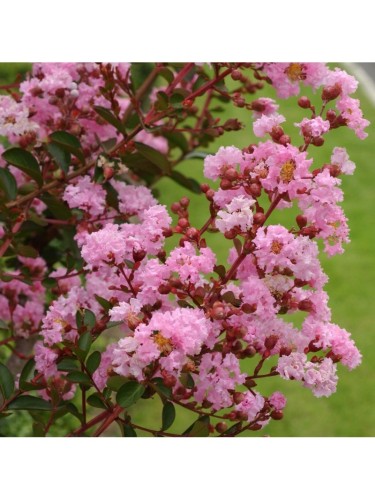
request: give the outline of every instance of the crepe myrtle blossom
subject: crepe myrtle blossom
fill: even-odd
[[[153,64],[147,78],[139,83],[139,68],[126,63],[36,63],[20,85],[5,86],[0,101],[0,133],[9,147],[0,146],[0,202],[5,206],[0,223],[0,372],[7,375],[9,355],[29,364],[18,373],[19,391],[7,397],[12,384],[3,384],[0,414],[26,402],[44,408],[49,416],[35,426],[35,432],[47,434],[63,414],[74,413],[78,425],[69,435],[102,435],[111,424],[118,424],[126,437],[145,432],[157,436],[174,436],[181,428],[177,406],[193,416],[184,436],[204,435],[235,436],[247,431],[261,431],[272,420],[281,420],[287,399],[280,391],[267,392],[267,378],[275,376],[299,385],[317,397],[327,397],[337,391],[339,364],[353,371],[363,358],[349,332],[332,322],[333,316],[325,287],[328,280],[320,262],[320,249],[330,256],[342,253],[349,240],[348,222],[343,209],[342,175],[353,175],[356,166],[341,144],[326,153],[322,163],[315,155],[316,147],[325,148],[325,139],[335,128],[337,140],[344,126],[364,140],[368,123],[354,94],[359,82],[345,71],[319,63],[273,63]],[[235,116],[226,121],[218,114],[216,97],[222,98],[227,111],[242,107],[252,121],[254,135],[242,135],[241,145],[233,133],[243,127]],[[169,208],[158,201],[172,181],[201,195],[200,212],[195,211],[194,199],[184,195]],[[136,406],[140,400],[146,412],[153,402],[162,409],[161,418],[149,425],[138,421]],[[184,168],[184,160],[192,157],[208,181],[199,185]],[[292,129],[287,111],[298,105],[300,118],[291,137],[283,131]],[[315,96],[295,98],[303,86],[310,87]],[[278,100],[266,96],[269,84],[276,90]],[[25,353],[18,346],[29,341],[33,352]],[[279,97],[288,101],[279,115]],[[220,148],[215,138],[228,134]],[[264,97],[253,96],[262,86]]]
[[[253,216],[252,207],[255,203],[255,200],[247,198],[241,195],[242,196],[234,197],[230,203],[225,206],[226,210],[220,210],[218,213],[218,218],[216,222],[217,228],[223,233],[224,233],[238,227],[240,231],[245,232],[251,228],[253,221]]]
[[[242,151],[233,146],[228,147],[220,147],[218,151],[215,155],[209,155],[205,157],[204,164],[204,176],[210,179],[215,180],[223,173],[229,168],[235,168],[242,163],[243,159],[243,155]]]
[[[349,158],[349,156],[345,148],[339,147],[335,147],[331,156],[331,163],[339,168],[341,173],[348,175],[352,175],[354,173],[356,166]]]
[[[274,128],[278,127],[282,123],[286,120],[284,116],[277,113],[269,115],[263,115],[254,122],[253,127],[254,135],[257,137],[262,137],[267,134],[271,134]]]

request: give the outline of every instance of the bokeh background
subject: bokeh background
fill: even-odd
[[[280,389],[288,399],[283,421],[273,421],[261,432],[246,434],[250,436],[264,435],[289,437],[308,436],[375,436],[375,303],[373,290],[375,279],[375,107],[360,85],[355,97],[360,99],[364,115],[371,123],[367,130],[369,137],[361,142],[350,129],[340,128],[328,133],[324,147],[309,150],[316,169],[329,161],[332,150],[337,146],[346,147],[351,159],[357,166],[354,176],[344,177],[342,185],[345,196],[343,207],[348,218],[351,231],[351,243],[346,246],[344,254],[329,258],[322,254],[322,265],[329,278],[326,289],[330,297],[329,304],[332,310],[332,321],[351,332],[354,339],[363,356],[362,364],[352,372],[339,365],[339,380],[337,392],[329,398],[315,398],[308,389],[300,387],[297,382],[287,382],[277,378],[264,379],[259,386],[259,391],[266,395]],[[209,146],[208,151],[213,154],[222,145],[232,145],[241,148],[257,141],[252,132],[250,111],[231,107],[224,118],[238,118],[245,126],[242,131],[226,133]],[[133,412],[134,422],[157,429],[161,422],[161,404],[156,397],[153,402],[143,399]],[[304,111],[296,106],[297,96],[280,102],[280,112],[287,117],[285,128],[298,145],[298,129],[293,125],[304,117]],[[17,420],[13,415],[0,424],[0,433],[16,436],[30,436],[30,422],[28,416],[17,413]],[[161,203],[170,207],[171,203],[186,195],[185,191],[169,179],[164,178],[155,185]],[[191,222],[199,227],[207,220],[208,206],[205,197],[188,193],[191,200]],[[14,80],[17,73],[28,71],[30,64],[0,64],[0,85]],[[203,183],[203,160],[184,160],[177,169]],[[225,261],[230,243],[211,233],[207,239],[217,254],[219,261]],[[174,432],[182,432],[195,417],[178,406],[176,422],[170,430]],[[292,223],[291,210],[275,212],[269,223]],[[70,428],[78,426],[67,417],[62,420],[56,435],[65,435]],[[273,90],[268,85],[265,90],[256,95],[275,97]],[[319,98],[303,88],[302,93],[318,103]],[[343,64],[328,64],[333,68],[339,65],[350,72]],[[109,435],[117,435],[115,427]],[[169,249],[174,242],[169,240]],[[252,363],[247,361],[249,370]]]

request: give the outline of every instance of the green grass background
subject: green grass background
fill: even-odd
[[[354,176],[344,177],[342,186],[345,194],[343,206],[349,221],[352,243],[346,246],[345,254],[329,258],[322,254],[322,266],[330,278],[326,289],[330,297],[329,304],[332,310],[332,321],[351,332],[363,356],[362,365],[350,373],[346,368],[339,366],[339,380],[337,392],[329,398],[315,398],[310,391],[299,386],[297,382],[287,382],[278,378],[266,379],[257,386],[262,394],[269,395],[275,390],[283,391],[288,400],[283,421],[272,422],[260,433],[250,433],[246,435],[265,435],[290,437],[297,436],[375,436],[375,325],[373,284],[375,280],[375,167],[374,163],[375,109],[360,89],[356,95],[361,101],[365,117],[371,121],[368,131],[369,137],[364,141],[359,140],[351,129],[341,128],[329,133],[322,148],[311,147],[309,151],[316,169],[329,160],[332,150],[336,146],[346,147],[351,159],[356,163],[357,169]],[[239,118],[246,126],[239,132],[229,132],[215,141],[207,150],[214,153],[222,145],[234,145],[241,148],[257,141],[252,132],[250,111],[232,107],[222,116],[226,118]],[[136,423],[158,429],[161,423],[161,406],[156,397],[154,401],[142,400],[132,413]],[[294,122],[300,121],[305,113],[296,106],[297,96],[280,102],[280,112],[287,117],[286,129],[293,139],[293,144],[300,145],[300,139]],[[160,193],[160,202],[168,206],[187,192],[168,179],[164,178],[155,186]],[[208,215],[208,206],[204,196],[189,194],[191,201],[191,221],[198,227],[204,223]],[[189,160],[181,163],[178,170],[203,182],[203,162],[199,160]],[[206,236],[217,254],[219,261],[225,261],[230,243],[225,241],[216,233]],[[176,422],[169,431],[182,432],[194,419],[194,415],[178,407]],[[10,81],[19,67],[0,63],[0,79]],[[289,210],[276,212],[270,223],[291,221]],[[266,90],[256,95],[274,96],[271,88],[267,86]],[[310,96],[317,104],[320,99],[302,88],[302,94]],[[115,429],[112,435],[118,435]]]

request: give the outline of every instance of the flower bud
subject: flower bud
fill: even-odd
[[[233,400],[234,404],[239,404],[245,399],[245,395],[243,393],[239,392],[235,392],[233,396]]]
[[[176,214],[181,210],[181,206],[180,203],[176,202],[175,202],[173,203],[172,203],[171,207],[171,211]]]
[[[300,229],[304,228],[307,224],[307,218],[301,214],[300,214],[296,216],[296,221]]]
[[[278,336],[274,335],[270,335],[270,336],[266,338],[264,344],[266,348],[267,349],[272,350],[275,346],[277,343],[279,339]]]
[[[277,411],[275,411],[277,410],[273,411],[270,415],[272,419],[277,420],[281,420],[283,417],[283,412],[281,410]]]
[[[198,238],[199,234],[199,230],[195,228],[191,227],[187,229],[186,233],[186,237],[187,237],[194,240]]]
[[[180,218],[178,221],[178,225],[182,228],[184,229],[188,227],[190,225],[189,221],[185,218]]]
[[[205,192],[207,200],[212,201],[214,199],[215,191],[213,189],[209,189],[209,190]]]
[[[182,197],[179,202],[182,207],[186,208],[188,207],[190,203],[190,199],[186,197]]]
[[[231,78],[235,81],[237,81],[241,79],[242,75],[241,71],[237,69],[231,72]]]
[[[301,108],[306,109],[312,108],[311,107],[311,103],[309,99],[306,96],[302,96],[302,97],[298,99],[298,104]]]
[[[260,212],[257,212],[254,216],[253,220],[256,225],[261,225],[265,222],[266,218],[265,219],[265,214]]]
[[[322,100],[327,101],[327,102],[336,99],[340,94],[342,89],[339,83],[337,83],[331,86],[324,87],[322,93]]]
[[[224,190],[227,190],[232,189],[232,182],[227,179],[222,179],[220,183],[220,188]]]
[[[309,299],[304,299],[298,303],[298,309],[301,311],[310,312],[314,312],[315,309],[313,304],[311,300]]]
[[[215,428],[218,433],[221,434],[225,432],[227,430],[228,426],[226,422],[220,422],[218,423],[217,423]]]

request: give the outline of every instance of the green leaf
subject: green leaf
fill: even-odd
[[[78,364],[76,360],[72,358],[64,358],[64,359],[60,361],[57,365],[58,370],[61,371],[67,371],[65,372],[75,371],[79,369],[79,368]]]
[[[92,340],[91,333],[89,332],[85,332],[85,333],[81,335],[78,341],[78,346],[83,352],[87,354],[90,349],[92,344]]]
[[[87,399],[87,403],[91,406],[97,408],[106,409],[106,406],[98,394],[99,393],[93,393],[95,394],[91,394]]]
[[[101,297],[96,294],[94,294],[95,298],[104,310],[106,312],[107,312],[112,308],[112,304],[107,300],[102,297]]]
[[[16,399],[11,402],[8,406],[8,410],[32,410],[51,411],[52,407],[51,403],[40,398],[28,395],[21,395]]]
[[[115,392],[117,392],[124,384],[124,380],[127,380],[122,376],[118,375],[114,375],[114,376],[109,377],[107,381],[107,387]]]
[[[77,329],[81,329],[83,325],[83,313],[79,308],[76,313],[76,318],[75,316],[76,321]]]
[[[57,144],[63,149],[76,156],[80,160],[84,163],[84,156],[82,151],[82,147],[78,138],[71,134],[65,131],[56,131],[49,136],[52,141]]]
[[[124,427],[124,437],[138,437],[136,432],[134,428],[130,425],[129,424],[125,424]]]
[[[180,381],[183,386],[189,389],[193,389],[195,385],[195,384],[194,380],[190,373],[181,373],[180,377]]]
[[[141,398],[145,390],[145,386],[136,381],[129,381],[122,386],[119,390],[116,396],[116,401],[122,408],[126,408],[132,405]]]
[[[4,192],[5,195],[8,200],[13,200],[16,198],[17,192],[17,184],[16,180],[10,171],[6,168],[0,168],[0,187]]]
[[[162,414],[162,430],[167,430],[173,423],[175,419],[176,413],[175,407],[174,407],[173,403],[172,403],[168,401],[164,403]]]
[[[165,92],[161,91],[157,92],[157,97],[156,101],[154,105],[156,110],[161,111],[163,111],[167,109],[169,104],[169,100],[167,95]]]
[[[30,177],[35,180],[40,188],[43,184],[43,180],[38,162],[34,156],[29,152],[23,149],[19,148],[10,148],[3,153],[2,156],[8,163],[18,168]]]
[[[209,416],[204,415],[198,418],[183,434],[183,435],[191,437],[207,437],[209,434],[209,430],[210,420]]]
[[[103,188],[105,189],[106,193],[106,203],[111,207],[118,211],[119,211],[119,202],[118,193],[116,190],[110,183],[107,182],[103,184]]]
[[[174,76],[172,71],[167,68],[161,68],[163,69],[159,70],[159,75],[164,78],[167,82],[169,85],[174,80]]]
[[[39,255],[36,249],[29,245],[19,244],[17,244],[16,248],[17,254],[22,256],[25,257],[30,257],[35,258]]]
[[[142,143],[136,142],[135,141],[135,145],[138,152],[145,158],[155,165],[165,173],[171,173],[171,165],[167,157],[155,149]]]
[[[210,153],[202,151],[192,151],[192,152],[188,154],[183,158],[186,159],[203,159],[207,157]]]
[[[94,109],[98,115],[102,118],[108,123],[114,126],[121,134],[126,135],[126,131],[125,127],[121,121],[108,109],[100,106],[94,106]]]
[[[214,267],[214,272],[218,274],[220,278],[224,278],[226,274],[226,269],[223,265],[219,265]]]
[[[237,423],[233,425],[229,428],[222,434],[226,435],[231,435],[235,434],[241,430],[242,426],[242,422],[237,422]]]
[[[85,308],[83,320],[84,325],[91,329],[95,326],[96,322],[96,318],[94,313],[90,310]]]
[[[132,63],[130,73],[133,90],[136,91],[144,82],[155,66],[155,64],[151,63]]]
[[[90,386],[91,384],[92,386],[92,382],[88,375],[82,372],[78,371],[72,371],[66,375],[66,379],[74,383],[76,383]]]
[[[29,359],[23,368],[20,376],[19,383],[19,387],[20,389],[24,389],[24,384],[27,383],[31,375],[33,374],[35,366],[35,362],[34,359]]]
[[[172,391],[170,387],[167,387],[165,386],[162,378],[154,378],[153,381],[158,390],[162,395],[163,396],[168,399],[172,397]]]
[[[47,145],[47,150],[52,157],[55,161],[58,166],[62,170],[66,173],[68,173],[69,167],[71,163],[71,157],[70,152],[65,149],[61,147],[56,142],[52,142]]]
[[[8,368],[4,365],[5,364],[0,363],[0,387],[1,393],[2,393],[5,400],[9,399],[13,393],[14,389],[14,380],[12,375]]]
[[[122,156],[122,160],[125,165],[137,175],[144,179],[148,185],[153,184],[156,180],[158,176],[162,175],[162,170],[153,163],[147,159],[139,153],[123,154]]]
[[[183,153],[187,153],[189,151],[189,147],[188,142],[184,134],[180,132],[164,132],[163,135],[168,141],[170,145],[176,147],[180,148]]]
[[[200,185],[195,179],[186,177],[186,176],[181,173],[177,171],[173,171],[171,174],[171,178],[176,182],[182,186],[197,194],[201,194],[201,190]]]
[[[45,203],[52,214],[58,219],[65,220],[69,219],[72,215],[71,211],[67,204],[63,201],[54,196],[49,193],[43,193],[39,198]]]
[[[86,365],[87,370],[92,374],[96,371],[100,364],[101,358],[101,353],[98,351],[96,351],[91,354],[87,360]]]
[[[226,291],[221,297],[223,301],[231,304],[235,306],[235,307],[239,307],[242,303],[241,300],[237,299],[232,291]]]

